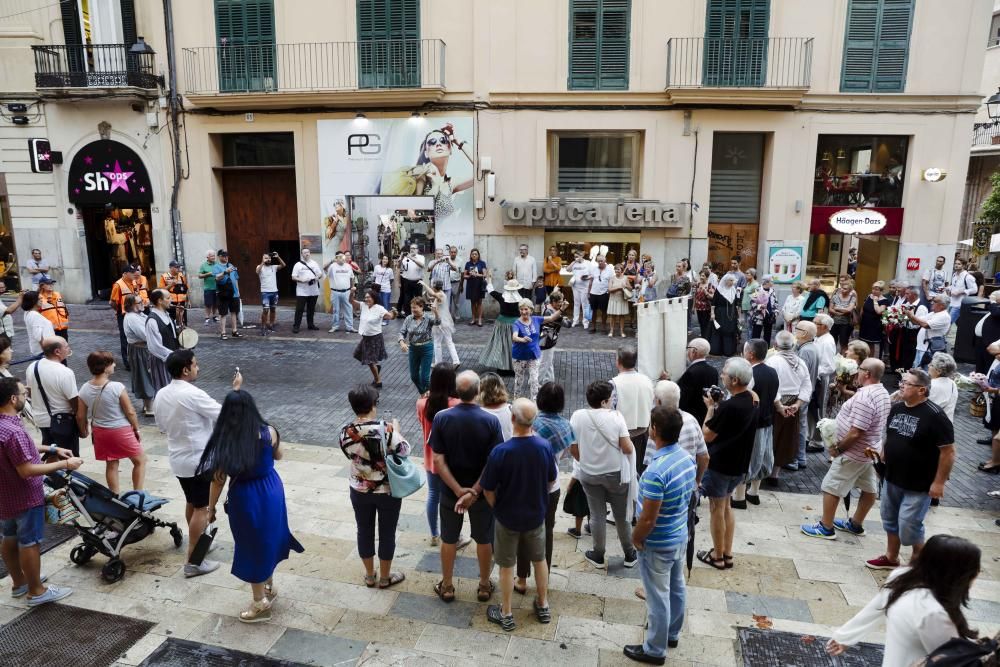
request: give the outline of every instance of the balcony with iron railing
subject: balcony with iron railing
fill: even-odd
[[[813,38],[781,37],[735,39],[723,39],[696,37],[682,37],[668,39],[666,90],[674,102],[691,103],[791,105],[798,104],[810,86]]]
[[[288,104],[314,103],[356,105],[368,102],[410,104],[440,99],[445,89],[445,43],[438,39],[367,40],[366,41],[281,44],[223,44],[211,47],[183,48],[183,88],[186,98],[194,104],[214,107],[241,106],[276,107]]]
[[[35,86],[43,96],[62,96],[68,94],[84,94],[102,95],[109,89],[132,89],[142,97],[155,96],[162,79],[154,74],[155,62],[153,53],[133,53],[129,44],[89,44],[84,45],[33,45],[32,49],[35,63]]]
[[[973,127],[973,134],[972,149],[973,153],[1000,153],[1000,122],[991,121],[989,122],[975,123]]]

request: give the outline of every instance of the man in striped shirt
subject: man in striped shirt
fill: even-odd
[[[633,530],[632,541],[640,556],[640,574],[646,594],[648,628],[645,642],[640,645],[625,645],[624,655],[636,661],[659,665],[664,664],[668,647],[676,647],[683,622],[686,599],[683,562],[688,536],[688,508],[695,488],[696,466],[694,459],[676,443],[684,422],[680,412],[659,405],[651,412],[650,431],[656,448],[649,465],[641,477],[639,496],[642,503],[642,511]]]

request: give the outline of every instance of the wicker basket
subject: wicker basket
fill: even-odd
[[[986,414],[986,400],[985,395],[981,392],[975,394],[970,403],[969,409],[972,416],[978,418],[983,418]]]

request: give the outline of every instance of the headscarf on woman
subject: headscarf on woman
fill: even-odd
[[[735,279],[731,276],[724,276],[716,290],[728,303],[733,303],[737,293],[737,289],[735,285]]]

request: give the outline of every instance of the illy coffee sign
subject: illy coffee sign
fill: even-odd
[[[880,212],[869,209],[843,209],[832,214],[829,219],[830,226],[836,231],[847,234],[873,234],[879,232],[887,225],[887,217]]]
[[[571,202],[547,200],[532,200],[525,202],[515,202],[501,201],[501,207],[506,223],[510,225],[534,227],[579,229],[598,228],[673,228],[682,226],[681,206],[654,201],[608,202]]]

